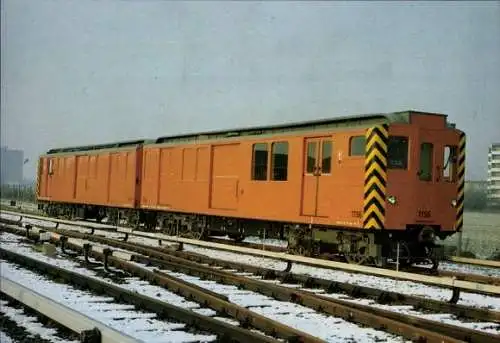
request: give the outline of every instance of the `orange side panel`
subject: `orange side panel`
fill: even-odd
[[[123,195],[125,204],[130,207],[134,207],[136,202],[136,181],[138,177],[137,172],[138,165],[137,152],[135,151],[126,151],[127,162],[126,173],[125,179],[124,190],[125,191]]]
[[[147,206],[156,206],[158,202],[159,174],[159,168],[160,158],[159,160],[160,153],[160,149],[144,149],[143,158],[142,186],[141,193],[141,204]]]
[[[72,202],[74,199],[74,190],[76,182],[76,157],[74,156],[63,157],[62,181],[62,185],[61,183],[62,188],[61,193],[63,201],[68,202]]]
[[[195,145],[194,147],[184,148],[182,150],[183,154],[182,161],[182,176],[181,176],[183,181],[195,181],[196,173],[196,168],[197,150]]]
[[[110,173],[109,192],[109,196],[108,200],[110,204],[120,204],[123,200],[123,189],[125,188],[126,176],[126,169],[127,165],[126,160],[126,155],[120,152],[110,154]]]
[[[158,206],[173,206],[173,201],[180,195],[175,193],[175,182],[180,179],[181,166],[180,162],[182,157],[178,149],[164,148],[166,149],[160,149],[159,180],[158,195]]]
[[[109,158],[110,160],[109,181],[108,185],[109,189],[109,206],[126,207],[133,207],[135,202],[136,190],[135,186],[136,184],[136,160],[137,156],[136,151],[119,151],[121,152],[111,153]]]
[[[77,172],[75,192],[75,201],[81,203],[86,203],[88,198],[87,193],[88,185],[88,181],[87,179],[89,171],[89,155],[76,156],[76,168]]]
[[[196,181],[201,182],[208,182],[209,178],[210,165],[210,161],[209,148],[207,147],[201,147],[197,148],[197,154],[196,177]]]
[[[210,207],[214,209],[232,210],[236,210],[238,205],[239,181],[239,168],[240,161],[238,157],[242,155],[239,153],[240,143],[234,144],[220,145],[212,146],[213,163],[212,161],[212,179],[211,192]]]
[[[102,204],[107,204],[108,200],[108,192],[107,192],[110,173],[109,169],[110,167],[109,162],[110,158],[110,154],[101,154],[97,156],[96,169],[95,178],[92,190],[92,194],[91,198],[93,203]]]
[[[191,146],[144,148],[144,162],[142,176],[142,200],[140,206],[145,207],[152,207],[167,208],[191,213],[208,211],[210,163],[210,151],[209,146],[189,145]]]

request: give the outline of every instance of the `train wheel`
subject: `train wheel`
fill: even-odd
[[[368,261],[370,257],[368,256],[356,254],[345,254],[344,256],[346,260],[349,264],[353,264],[360,265],[364,264]]]
[[[394,242],[392,246],[391,257],[391,259],[393,263],[397,263],[398,259],[398,254],[399,256],[399,261],[400,267],[402,267],[410,265],[412,256],[411,253],[409,246],[404,242],[399,242],[399,251],[398,249],[397,242]]]
[[[425,256],[424,261],[423,259],[423,264],[430,265],[431,267],[430,269],[433,271],[437,271],[437,270],[439,266],[439,260],[435,255],[432,247],[428,247],[428,246],[424,248]]]
[[[199,240],[205,237],[205,232],[204,227],[200,227],[194,226],[195,227],[190,226],[186,226],[186,230],[185,230],[183,235],[182,236],[187,238]]]
[[[301,245],[298,245],[292,248],[289,248],[288,253],[295,255],[303,256],[307,256],[308,255],[308,251],[305,247]]]
[[[386,268],[388,264],[387,259],[386,257],[379,256],[377,257],[373,257],[373,264],[377,267],[382,268]]]

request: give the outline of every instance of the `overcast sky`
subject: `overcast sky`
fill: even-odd
[[[23,149],[31,160],[25,171],[26,176],[34,177],[37,156],[52,147],[99,143],[141,137],[153,137],[190,131],[218,129],[375,112],[388,112],[412,109],[444,113],[468,134],[467,178],[473,179],[486,178],[488,144],[500,140],[500,3],[495,1],[475,2],[361,2],[357,3],[281,1],[262,3],[243,1],[208,2],[140,1],[83,1],[3,0],[1,23],[1,144]]]

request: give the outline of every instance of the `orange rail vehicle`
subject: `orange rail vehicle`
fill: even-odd
[[[445,115],[409,111],[396,113],[367,115],[272,126],[164,137],[155,140],[120,143],[114,145],[55,149],[40,158],[38,201],[52,215],[68,214],[100,219],[106,217],[114,221],[119,214],[134,225],[144,225],[148,228],[159,226],[168,233],[200,238],[210,234],[224,233],[235,239],[254,234],[287,238],[291,252],[308,255],[337,254],[354,263],[382,264],[393,258],[398,242],[401,262],[436,262],[436,237],[443,239],[462,229],[465,152],[465,135],[448,122]],[[92,158],[98,172],[91,172]]]

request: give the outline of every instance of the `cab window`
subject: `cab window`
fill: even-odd
[[[388,169],[401,169],[406,170],[408,167],[408,138],[401,136],[390,136],[388,142]]]
[[[350,138],[350,151],[349,155],[352,156],[364,156],[365,154],[366,139],[365,136],[355,136]]]
[[[446,181],[450,182],[454,182],[456,178],[456,174],[457,152],[457,147],[455,146],[445,146],[444,148],[443,173],[443,179]]]
[[[425,181],[432,181],[433,157],[433,143],[422,143],[420,149],[420,159],[419,176],[420,180]]]

